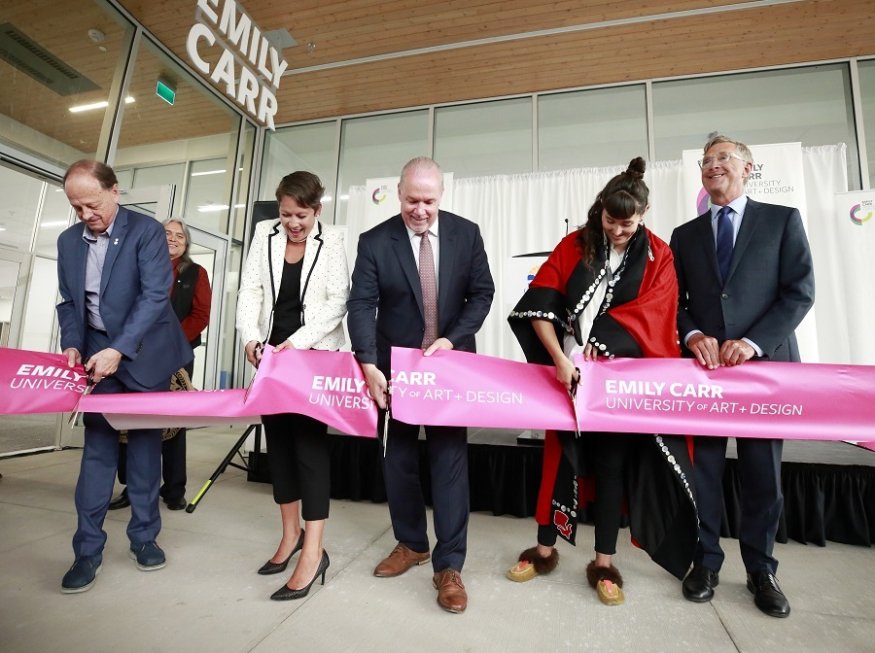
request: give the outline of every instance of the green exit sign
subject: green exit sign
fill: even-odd
[[[176,93],[175,87],[171,86],[168,82],[159,79],[156,84],[156,95],[162,99],[170,105],[174,105]]]

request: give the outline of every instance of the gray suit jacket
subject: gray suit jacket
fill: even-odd
[[[721,285],[710,211],[674,230],[671,239],[679,285],[678,329],[681,340],[691,331],[697,329],[719,341],[747,337],[761,348],[766,359],[778,361],[799,361],[799,352],[794,332],[814,302],[814,278],[812,258],[798,209],[762,203],[749,198],[736,241],[726,284]]]

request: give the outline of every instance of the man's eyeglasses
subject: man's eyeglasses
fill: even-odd
[[[703,169],[709,168],[716,164],[722,165],[727,163],[731,158],[735,158],[745,162],[744,158],[735,152],[721,152],[720,154],[712,156],[707,156],[698,161],[699,167]]]

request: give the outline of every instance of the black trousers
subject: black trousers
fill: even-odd
[[[783,507],[783,497],[780,472],[783,440],[748,438],[737,438],[737,447],[741,502],[739,533],[739,545],[745,567],[748,572],[766,572],[776,573],[778,562],[773,556],[774,543]],[[701,436],[694,439],[694,471],[700,527],[698,545],[693,562],[718,572],[725,558],[719,542],[724,511],[723,483],[727,438]]]
[[[589,448],[592,457],[586,462],[595,479],[595,499],[592,506],[592,517],[595,533],[595,552],[607,555],[614,555],[621,522],[625,492],[625,469],[630,456],[634,455],[635,437],[647,437],[617,433],[598,433],[590,432],[585,435],[590,439]],[[538,527],[538,543],[545,546],[554,546],[557,539],[556,531],[552,524]]]
[[[261,416],[265,428],[268,462],[273,489],[274,499],[278,505],[301,500],[301,516],[306,522],[327,519],[329,515],[330,493],[330,452],[326,424],[301,414],[286,413]]]
[[[425,426],[430,471],[434,526],[436,542],[432,555],[433,570],[437,572],[449,568],[461,571],[466,557],[468,523],[470,508],[467,445],[467,430],[463,427]],[[420,481],[419,450],[418,438],[421,427],[390,419],[388,439],[385,445],[385,455],[382,459],[387,497],[395,539],[415,552],[429,551],[425,504]],[[386,411],[380,411],[380,433]]]

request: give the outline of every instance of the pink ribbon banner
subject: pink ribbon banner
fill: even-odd
[[[619,432],[662,433],[793,439],[847,440],[875,450],[875,367],[860,366],[759,362],[707,371],[691,359],[615,359],[587,363],[580,357],[575,360],[582,374],[577,393],[577,413],[581,430]],[[392,348],[392,411],[395,418],[408,423],[489,427],[573,430],[575,417],[568,394],[556,381],[554,367],[527,364],[462,352],[439,351],[427,358],[419,350]]]
[[[72,412],[87,383],[87,375],[81,364],[69,369],[65,355],[6,348],[0,348],[0,414]]]
[[[302,413],[324,422],[343,433],[375,437],[377,425],[377,409],[370,399],[360,367],[350,353],[287,349],[275,355],[269,346],[247,397],[245,390],[109,394],[92,394],[82,398],[79,408],[83,412],[101,412],[118,429],[209,426],[259,422],[259,415],[289,412]],[[87,377],[82,367],[69,369],[64,355],[0,348],[0,414],[73,411],[84,390]]]

